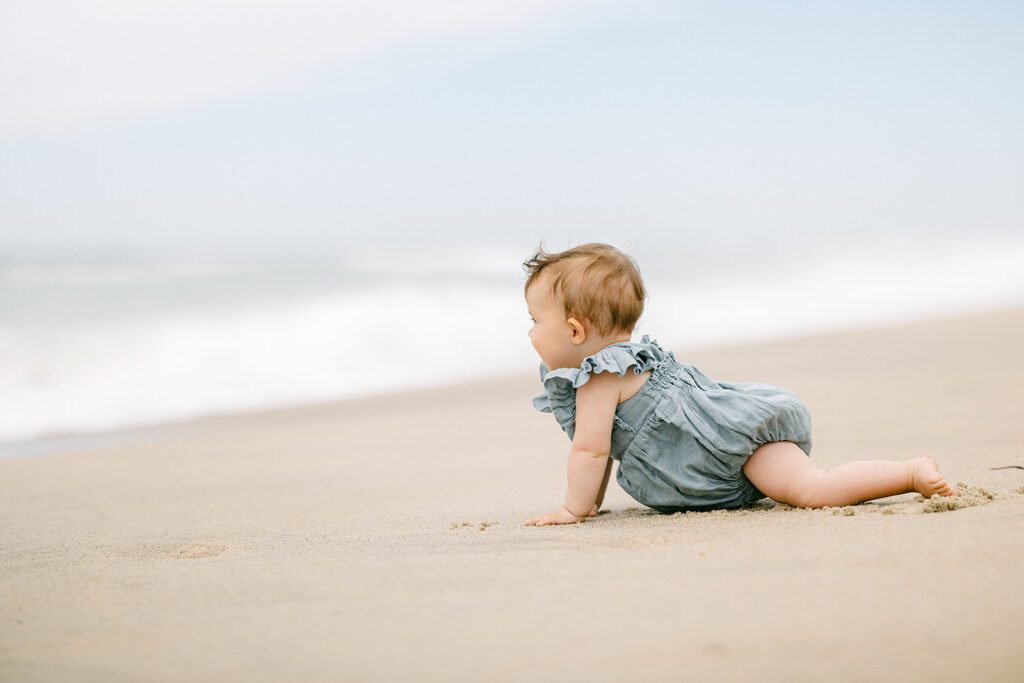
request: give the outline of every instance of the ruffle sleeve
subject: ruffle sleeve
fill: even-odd
[[[591,375],[603,372],[613,372],[623,376],[630,370],[636,374],[642,374],[662,360],[668,354],[648,335],[644,335],[640,343],[624,342],[611,345],[584,359],[579,368],[560,368],[550,371],[544,362],[540,362],[540,377],[545,391],[532,399],[533,405],[538,411],[553,413],[563,430],[572,438],[574,430],[576,389],[588,382]]]

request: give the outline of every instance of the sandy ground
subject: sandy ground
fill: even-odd
[[[826,468],[850,459],[901,459],[929,453],[972,505],[951,510],[910,493],[844,509],[798,510],[765,501],[745,510],[661,515],[641,507],[611,483],[603,514],[583,525],[533,528],[522,521],[561,504],[568,441],[551,416],[533,411],[529,399],[540,390],[534,367],[515,377],[369,400],[210,420],[148,442],[0,462],[0,681],[705,681],[1018,680],[1024,667],[1024,397],[1024,308],[759,345],[688,353],[659,338],[659,342],[715,379],[769,381],[797,391],[813,411],[815,460]]]

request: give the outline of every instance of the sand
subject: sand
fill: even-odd
[[[742,510],[661,515],[640,506],[611,483],[602,515],[578,526],[523,527],[524,520],[561,504],[568,441],[551,416],[533,411],[529,399],[540,390],[534,370],[461,386],[288,410],[202,420],[146,440],[0,462],[0,681],[705,681],[1018,680],[1024,665],[1024,432],[1022,428],[1024,309],[1012,309],[762,344],[691,352],[658,338],[680,358],[718,379],[773,382],[796,391],[810,407],[814,423],[813,458],[826,467],[857,458],[901,459],[929,454],[962,495],[955,503],[908,494],[839,509],[800,510],[766,501]]]

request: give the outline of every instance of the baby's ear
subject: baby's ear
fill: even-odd
[[[567,323],[571,329],[572,338],[573,344],[580,344],[585,342],[587,336],[586,327],[580,321],[575,318],[568,318]]]

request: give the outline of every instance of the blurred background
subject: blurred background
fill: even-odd
[[[553,251],[589,241],[611,242],[636,257],[650,292],[635,339],[649,333],[683,360],[690,349],[1024,304],[1024,4],[1008,2],[607,2],[514,0],[489,2],[116,1],[79,3],[7,0],[0,5],[0,446],[13,453],[33,440],[519,373],[537,373],[538,361],[529,343],[521,263],[541,244]]]

